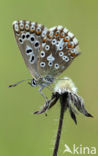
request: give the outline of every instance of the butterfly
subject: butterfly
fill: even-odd
[[[13,28],[18,47],[20,51],[25,63],[29,70],[33,78],[30,84],[32,86],[41,86],[40,91],[45,87],[49,86],[71,63],[80,53],[79,50],[79,43],[76,37],[68,29],[63,27],[64,26],[56,26],[49,29],[42,25],[35,22],[28,21],[24,20],[19,20],[21,21],[14,21],[13,24]],[[15,86],[19,83],[12,85],[10,85],[10,87]],[[22,81],[18,82],[21,83]]]

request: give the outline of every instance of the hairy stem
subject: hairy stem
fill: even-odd
[[[67,108],[67,95],[69,94],[66,93],[62,95],[61,94],[60,101],[61,107],[59,121],[58,129],[57,133],[56,140],[53,153],[53,156],[57,156],[59,146],[61,134],[63,122],[64,117],[64,113]]]

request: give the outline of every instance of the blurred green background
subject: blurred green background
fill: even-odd
[[[79,94],[83,97],[85,101],[85,105],[87,109],[95,118],[87,118],[80,114],[77,117],[78,121],[78,125],[76,126],[71,119],[68,112],[65,115],[63,129],[58,156],[62,156],[67,154],[63,154],[64,148],[65,150],[64,144],[69,145],[72,149],[73,144],[87,146],[91,147],[92,146],[98,147],[98,50],[97,46],[98,42],[98,0],[42,0],[38,1],[30,0],[6,0],[8,1],[1,0],[0,3],[0,156],[52,156],[53,147],[56,135],[57,128],[60,108],[59,103],[48,112],[48,116],[42,115],[33,115],[32,112],[36,111],[43,105],[44,101],[38,91],[38,88],[31,88],[28,84],[24,83],[19,86],[15,88],[8,88],[8,85],[16,82],[23,79],[28,78],[32,78],[28,70],[25,65],[18,48],[13,34],[12,26],[12,22],[15,20],[24,19],[34,21],[43,24],[49,28],[56,25],[62,25],[66,27],[76,35],[79,40],[82,53],[60,77],[66,76],[70,77],[74,82],[78,88]],[[45,93],[47,91],[48,97],[52,94],[45,89]]]

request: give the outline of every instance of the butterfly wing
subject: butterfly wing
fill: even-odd
[[[41,25],[34,22],[27,21],[23,21],[24,20],[20,21],[15,21],[13,24],[13,28],[16,40],[19,48],[24,60],[26,65],[30,71],[33,77],[37,79],[40,77],[40,73],[39,73],[37,68],[38,61],[39,57],[38,59],[38,54],[40,51],[42,43],[42,38],[40,37],[40,33],[41,34],[43,29],[44,29],[44,33],[46,31],[46,27],[45,29],[44,26]]]
[[[13,28],[16,40],[19,47],[21,53],[25,62],[31,73],[34,78],[39,79],[40,77],[44,77],[49,76],[53,78],[63,72],[70,64],[75,57],[79,55],[78,46],[78,42],[74,35],[65,28],[64,28],[61,26],[54,27],[49,29],[49,30],[45,27],[40,24],[34,23],[36,22],[24,21],[17,21],[13,23]]]
[[[58,27],[54,27],[48,30],[44,38],[43,37],[44,44],[43,42],[42,48],[39,54],[38,71],[41,75],[47,76],[54,77],[60,74],[70,65],[74,58],[80,54],[79,50],[78,41],[73,34],[66,29],[61,26],[56,26]]]

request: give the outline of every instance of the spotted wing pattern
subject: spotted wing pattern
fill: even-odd
[[[73,60],[74,58],[80,54],[79,50],[78,41],[74,35],[65,28],[64,28],[61,26],[56,26],[58,27],[54,27],[48,30],[44,38],[43,37],[42,51],[40,51],[39,55],[39,72],[42,74],[53,75],[53,77],[58,75],[64,71],[70,64]]]
[[[54,77],[58,75],[64,71],[70,64],[75,57],[79,55],[79,52],[78,41],[74,35],[68,29],[61,27],[63,26],[58,26],[48,29],[42,25],[34,22],[26,21],[16,21],[15,23],[14,21],[13,27],[16,39],[20,50],[25,62],[31,73],[33,77],[34,77],[37,79],[40,77],[44,77],[48,75],[49,75],[52,77]]]
[[[42,37],[41,39],[40,35],[44,28],[45,30],[44,26],[43,26],[40,24],[34,23],[36,22],[25,21],[21,20],[23,21],[17,21],[13,22],[13,28],[16,40],[21,53],[25,62],[25,63],[29,69],[32,75],[35,79],[39,79],[37,78],[41,77],[39,72],[38,74],[37,63],[38,65],[38,53],[40,53],[40,51],[42,43]]]

